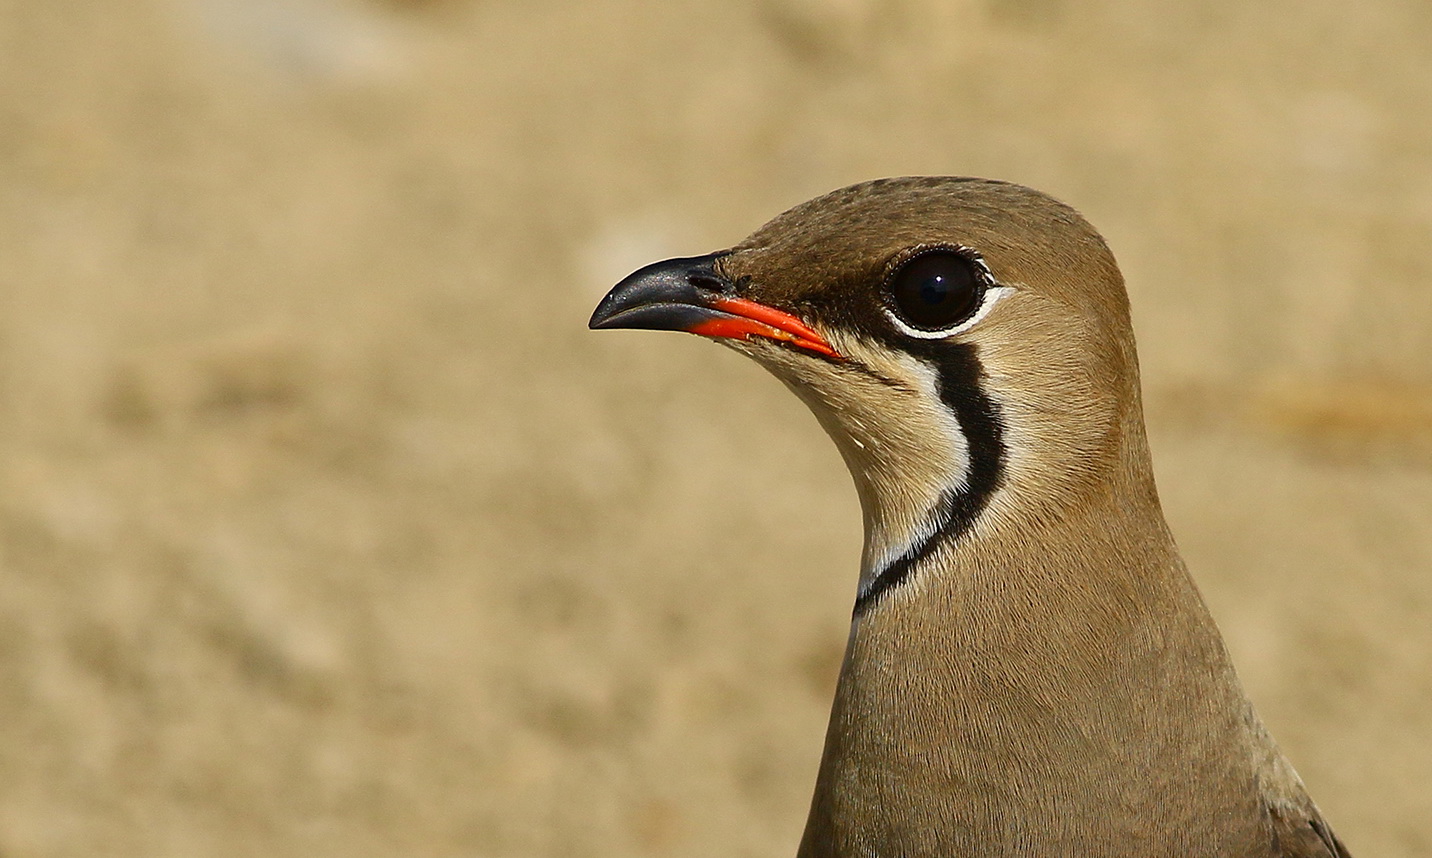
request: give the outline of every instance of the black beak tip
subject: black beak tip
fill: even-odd
[[[594,310],[588,322],[589,330],[595,330],[640,327],[631,323],[644,314],[655,304],[659,303],[661,299],[640,276],[644,269],[621,281],[605,295]]]
[[[612,293],[609,292],[598,305],[593,312],[588,323],[589,330],[598,330],[609,326],[611,319],[616,313],[615,303],[612,299]]]
[[[712,311],[704,307],[706,296],[713,287],[722,287],[726,281],[715,272],[713,263],[722,253],[708,256],[672,259],[645,266],[623,279],[603,297],[589,319],[588,326],[591,330],[622,328],[684,330],[710,316]]]

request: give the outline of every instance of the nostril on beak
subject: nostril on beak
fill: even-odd
[[[701,271],[692,271],[687,273],[687,282],[700,290],[721,294],[729,294],[734,291],[731,283],[723,278]]]

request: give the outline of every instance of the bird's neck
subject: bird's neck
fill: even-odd
[[[1181,565],[1155,503],[1144,522],[1116,495],[1060,519],[983,531],[936,553],[903,584],[857,618],[841,675],[802,856],[1120,853],[1073,839],[1091,828],[1068,822],[1098,818],[1165,841],[1158,848],[1185,843],[1192,854],[1257,832],[1220,829],[1207,817],[1255,819],[1251,738],[1257,727],[1203,602]]]

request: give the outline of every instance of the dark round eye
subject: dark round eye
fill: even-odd
[[[949,328],[969,319],[978,309],[985,290],[970,260],[956,252],[938,250],[919,254],[908,261],[892,276],[887,287],[890,307],[905,323],[916,329],[933,332]]]

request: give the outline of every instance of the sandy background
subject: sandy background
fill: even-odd
[[[637,264],[727,246],[791,203],[880,174],[961,173],[1016,179],[1069,199],[1105,231],[1129,276],[1166,510],[1258,705],[1357,856],[1432,856],[1432,49],[1432,5],[1425,1],[1144,3],[1131,0],[665,0],[387,0],[0,0],[0,856],[790,856],[802,827],[855,581],[857,505],[836,453],[801,406],[753,364],[693,337],[585,331],[586,315],[605,289]]]

